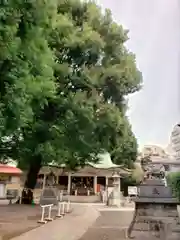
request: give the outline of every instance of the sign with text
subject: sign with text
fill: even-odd
[[[137,194],[137,187],[135,186],[129,186],[128,189],[128,195],[131,196],[136,196]]]

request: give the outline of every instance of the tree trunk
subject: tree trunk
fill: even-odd
[[[33,189],[35,188],[38,175],[39,172],[41,167],[41,157],[39,156],[35,156],[30,164],[29,169],[27,176],[27,177],[22,194],[22,203],[27,204],[32,204],[33,198]]]

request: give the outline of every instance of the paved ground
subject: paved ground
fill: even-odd
[[[46,240],[104,240],[119,240],[124,238],[124,228],[128,227],[131,220],[133,211],[127,208],[126,211],[122,211],[122,209],[116,209],[108,208],[101,204],[72,204],[73,211],[69,214],[68,214],[62,219],[58,219],[44,225],[41,225],[37,223],[41,216],[40,207],[32,206],[16,205],[0,206],[0,240],[10,240],[8,239],[17,240],[37,240],[41,239]],[[55,216],[58,210],[54,209],[52,215]]]
[[[4,240],[8,240],[23,233],[40,226],[41,225],[36,222],[40,219],[40,208],[38,207],[32,206],[18,205],[14,204],[16,205],[0,205],[0,239]]]
[[[125,232],[130,223],[133,216],[133,211],[105,211],[105,210],[100,212],[101,214],[96,221],[88,230],[79,240],[121,240],[125,239]]]
[[[73,209],[72,213],[67,214],[63,219],[58,219],[44,225],[20,236],[12,239],[13,240],[37,240],[41,239],[46,240],[77,240],[84,234],[97,218],[99,215],[98,211],[97,211],[91,206],[87,206],[75,205],[77,206],[73,206]]]

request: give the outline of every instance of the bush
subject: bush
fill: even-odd
[[[134,182],[135,180],[136,184],[136,185],[140,184],[140,183],[143,179],[144,178],[144,174],[145,174],[141,166],[142,165],[136,164],[134,164],[134,168],[132,172],[132,176],[131,176]]]
[[[167,177],[167,181],[168,185],[172,188],[173,194],[173,195],[179,199],[180,201],[180,172],[175,172],[177,173],[170,173]]]
[[[140,165],[136,164],[134,164],[134,169],[132,171],[132,175],[121,179],[121,190],[124,194],[124,196],[128,196],[128,187],[131,186],[138,186],[143,179],[144,175],[144,171],[142,169]]]
[[[128,196],[128,187],[131,186],[136,186],[140,184],[137,184],[136,180],[131,177],[133,176],[127,176],[129,177],[122,178],[121,181],[121,190],[123,193],[123,194],[125,197]]]

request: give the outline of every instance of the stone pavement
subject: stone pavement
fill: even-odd
[[[25,233],[18,237],[11,239],[14,240],[37,240],[41,239],[46,240],[108,240],[125,240],[125,231],[129,225],[133,216],[133,208],[110,208],[106,206],[97,204],[72,204],[73,212],[67,215],[62,219],[58,219]]]
[[[41,239],[46,240],[76,240],[80,238],[88,229],[98,217],[99,213],[93,206],[73,205],[73,212],[69,214],[67,214],[64,218],[55,220],[30,231],[25,233],[18,237],[11,239],[14,240],[37,240]]]
[[[0,239],[7,240],[17,237],[26,232],[36,228],[40,226],[40,224],[36,222],[41,218],[41,209],[39,206],[27,205],[13,204],[9,204],[11,205],[0,205]],[[57,210],[53,210],[52,212],[52,216],[54,216],[57,214]]]
[[[126,237],[126,231],[128,227],[129,226],[133,216],[133,211],[132,209],[124,210],[118,210],[112,209],[114,210],[108,209],[110,210],[103,209],[103,211],[100,211],[100,215],[93,225],[89,227],[88,231],[81,237],[78,239],[80,240],[124,240]]]

